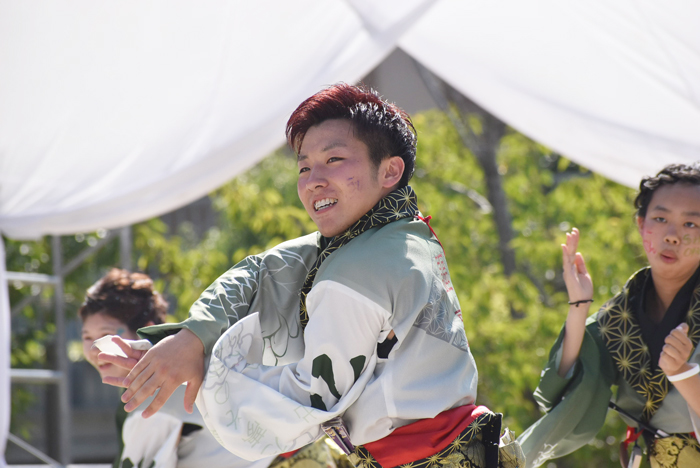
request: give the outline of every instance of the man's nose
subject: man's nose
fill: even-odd
[[[307,190],[313,190],[317,188],[325,187],[327,184],[327,180],[324,171],[320,168],[316,167],[312,167],[309,172],[306,182],[306,186]]]
[[[664,242],[668,244],[675,245],[679,245],[681,240],[677,233],[677,232],[675,228],[676,227],[670,226],[669,227],[664,238]]]

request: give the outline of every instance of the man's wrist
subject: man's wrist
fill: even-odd
[[[175,338],[182,341],[188,348],[192,346],[192,350],[204,356],[205,354],[205,348],[203,343],[201,340],[194,332],[187,328],[182,328],[179,332],[175,334]]]
[[[696,374],[700,373],[700,366],[696,363],[690,363],[686,362],[673,374],[667,374],[668,380],[672,382],[677,382],[691,377]]]

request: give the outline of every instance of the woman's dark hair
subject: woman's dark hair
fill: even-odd
[[[88,316],[99,313],[105,314],[127,324],[128,328],[133,332],[151,322],[158,324],[163,323],[167,314],[168,304],[158,292],[153,290],[153,280],[148,276],[142,273],[133,273],[123,269],[113,268],[103,277],[88,289],[85,301],[78,311],[80,318],[84,321]]]
[[[636,215],[640,217],[645,217],[654,192],[660,187],[666,185],[672,185],[678,183],[684,183],[694,185],[700,185],[700,162],[696,162],[689,165],[683,164],[672,164],[665,167],[655,176],[651,177],[644,177],[640,184],[640,191],[635,200],[634,204],[637,209]]]
[[[399,186],[405,186],[413,175],[416,155],[416,132],[408,114],[397,106],[382,99],[376,91],[359,86],[352,86],[341,82],[331,86],[315,94],[300,104],[287,121],[286,133],[288,144],[298,154],[307,131],[314,126],[331,119],[346,119],[353,123],[356,137],[368,147],[370,159],[376,168],[382,160],[391,156],[399,156],[404,160],[405,168]]]

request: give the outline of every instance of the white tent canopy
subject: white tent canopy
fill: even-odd
[[[12,238],[33,238],[48,234],[66,234],[123,226],[156,216],[195,200],[250,167],[283,142],[284,122],[297,104],[326,85],[339,81],[356,82],[398,46],[466,95],[514,127],[586,167],[629,186],[671,162],[690,162],[700,158],[700,3],[672,0],[559,2],[552,0],[382,0],[263,0],[252,2],[209,0],[198,2],[150,0],[112,2],[88,0],[37,2],[0,0],[0,232]],[[3,451],[9,418],[9,348],[3,344],[0,348],[0,455]],[[0,250],[0,344],[9,342],[9,314],[3,256]]]

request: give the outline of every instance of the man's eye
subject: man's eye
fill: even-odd
[[[693,222],[686,222],[685,225],[685,227],[694,228],[698,226]]]
[[[328,159],[328,163],[340,161],[344,160],[342,159],[344,158],[337,157],[332,157]]]
[[[300,174],[308,171],[310,169],[306,167],[303,167],[299,169],[299,172]]]

